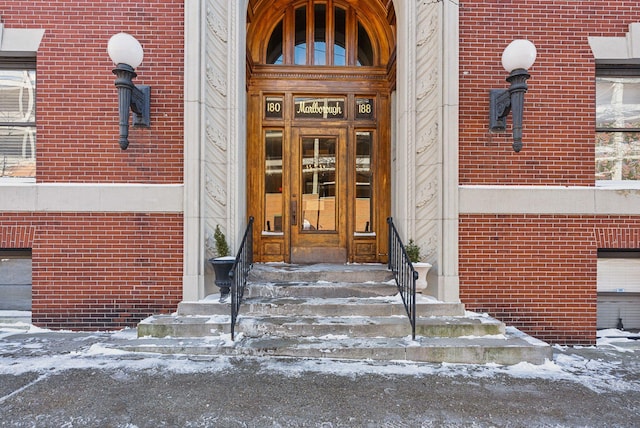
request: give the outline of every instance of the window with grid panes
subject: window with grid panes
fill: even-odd
[[[598,67],[596,78],[596,131],[595,168],[596,180],[640,180],[640,68],[618,66],[614,67]]]
[[[36,74],[35,59],[25,58],[6,58],[0,57],[0,178],[34,178],[36,165]]]

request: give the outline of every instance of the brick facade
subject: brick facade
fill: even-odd
[[[1,248],[32,248],[32,320],[35,325],[76,330],[118,328],[133,326],[140,320],[152,314],[173,312],[182,296],[182,276],[183,250],[182,243],[183,223],[182,214],[106,213],[46,213],[40,214],[4,213],[0,216]]]
[[[0,15],[5,28],[29,28],[46,30],[37,55],[37,183],[117,183],[180,184],[183,180],[184,64],[184,0],[153,0],[142,2],[56,0],[46,1],[0,0]],[[149,314],[173,311],[182,296],[183,246],[183,213],[67,212],[12,213],[0,211],[0,248],[32,248],[32,318],[35,325],[51,328],[80,329],[100,329],[132,326]],[[111,61],[106,50],[108,39],[119,31],[130,32],[142,43],[145,54],[134,83],[151,85],[151,128],[130,129],[130,146],[125,152],[118,147],[118,106]]]
[[[631,23],[640,21],[640,10],[636,1],[559,2],[550,0],[520,2],[496,0],[460,2],[460,185],[523,185],[594,186],[595,108],[595,61],[588,42],[587,36],[624,37]],[[460,217],[460,297],[470,310],[484,311],[541,339],[555,343],[578,344],[594,344],[596,329],[596,268],[598,248],[640,248],[640,216],[499,215],[468,215]],[[538,58],[530,70],[529,91],[525,97],[523,150],[518,154],[511,150],[511,134],[490,134],[487,129],[489,88],[508,88],[500,60],[501,52],[511,40],[526,37],[537,45]]]
[[[184,94],[184,0],[152,0],[140,2],[54,0],[50,1],[0,0],[0,15],[5,28],[42,28],[46,31],[37,55],[37,183],[110,183],[179,184],[183,182]],[[586,37],[623,37],[631,22],[640,22],[640,9],[636,0],[596,0],[583,2],[475,0],[459,2],[459,182],[463,185],[493,185],[594,186],[595,61]],[[33,322],[48,328],[88,329],[130,327],[149,314],[173,311],[182,294],[184,222],[182,213],[140,212],[14,212],[4,205],[0,214],[0,248],[33,248]],[[541,339],[556,343],[591,344],[595,339],[596,311],[596,268],[598,248],[640,248],[640,216],[497,214],[461,214],[459,233],[460,298],[470,310],[485,311]],[[529,38],[539,48],[525,99],[523,151],[513,153],[510,134],[490,134],[487,129],[489,88],[508,88],[499,58],[504,47],[514,38]],[[130,147],[125,151],[119,150],[116,90],[106,47],[109,37],[122,30],[138,37],[146,52],[135,83],[151,85],[151,128],[130,129]]]
[[[521,1],[484,0],[460,2],[460,143],[460,184],[489,184],[594,186],[595,62],[588,41],[587,36],[624,37],[631,23],[640,21],[640,12],[637,1],[589,1],[559,2],[551,0]],[[501,64],[501,53],[509,42],[517,38],[528,38],[536,45],[538,52],[537,60],[530,70],[529,90],[525,97],[523,140],[524,147],[521,153],[512,152],[510,134],[489,134],[488,129],[488,93],[491,88],[508,88],[507,75]]]
[[[460,255],[461,299],[470,310],[490,313],[509,324],[552,343],[579,344],[594,343],[596,330],[596,265],[598,248],[640,248],[640,222],[637,217],[623,216],[606,216],[600,217],[533,215],[467,215],[460,218]]]
[[[141,2],[51,0],[47,1],[0,0],[0,12],[5,28],[43,28],[45,32],[37,57],[37,182],[109,182],[180,183],[183,177],[183,87],[184,29],[183,0],[156,0]],[[107,42],[112,35],[122,31],[132,33],[143,46],[145,54],[134,83],[151,85],[151,128],[130,129],[130,147],[123,153],[118,146],[118,109],[112,62],[106,52]]]

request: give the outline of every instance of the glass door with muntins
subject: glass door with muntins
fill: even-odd
[[[293,128],[292,133],[292,176],[290,194],[291,261],[297,263],[324,261],[341,263],[347,261],[346,236],[347,229],[346,220],[346,166],[346,131],[342,128]]]

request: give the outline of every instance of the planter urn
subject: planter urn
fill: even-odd
[[[427,288],[427,275],[429,271],[432,266],[430,263],[422,262],[412,262],[414,268],[418,273],[418,278],[416,281],[416,291],[420,293],[425,293]]]
[[[231,285],[231,280],[229,273],[235,262],[235,258],[231,256],[226,256],[224,257],[211,258],[209,261],[214,269],[215,279],[214,283],[220,290],[220,300],[221,302],[227,299],[230,293]]]

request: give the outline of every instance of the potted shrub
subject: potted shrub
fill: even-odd
[[[410,239],[408,244],[405,246],[405,250],[414,268],[418,273],[418,278],[416,281],[416,291],[422,293],[426,292],[427,286],[427,275],[432,265],[426,262],[421,262],[422,255],[420,247],[411,239]]]
[[[215,276],[215,285],[220,288],[220,302],[224,301],[229,297],[231,284],[231,278],[229,277],[229,273],[235,261],[234,257],[229,255],[230,253],[229,246],[227,242],[226,237],[217,224],[214,235],[216,250],[216,257],[209,260],[214,270]]]

